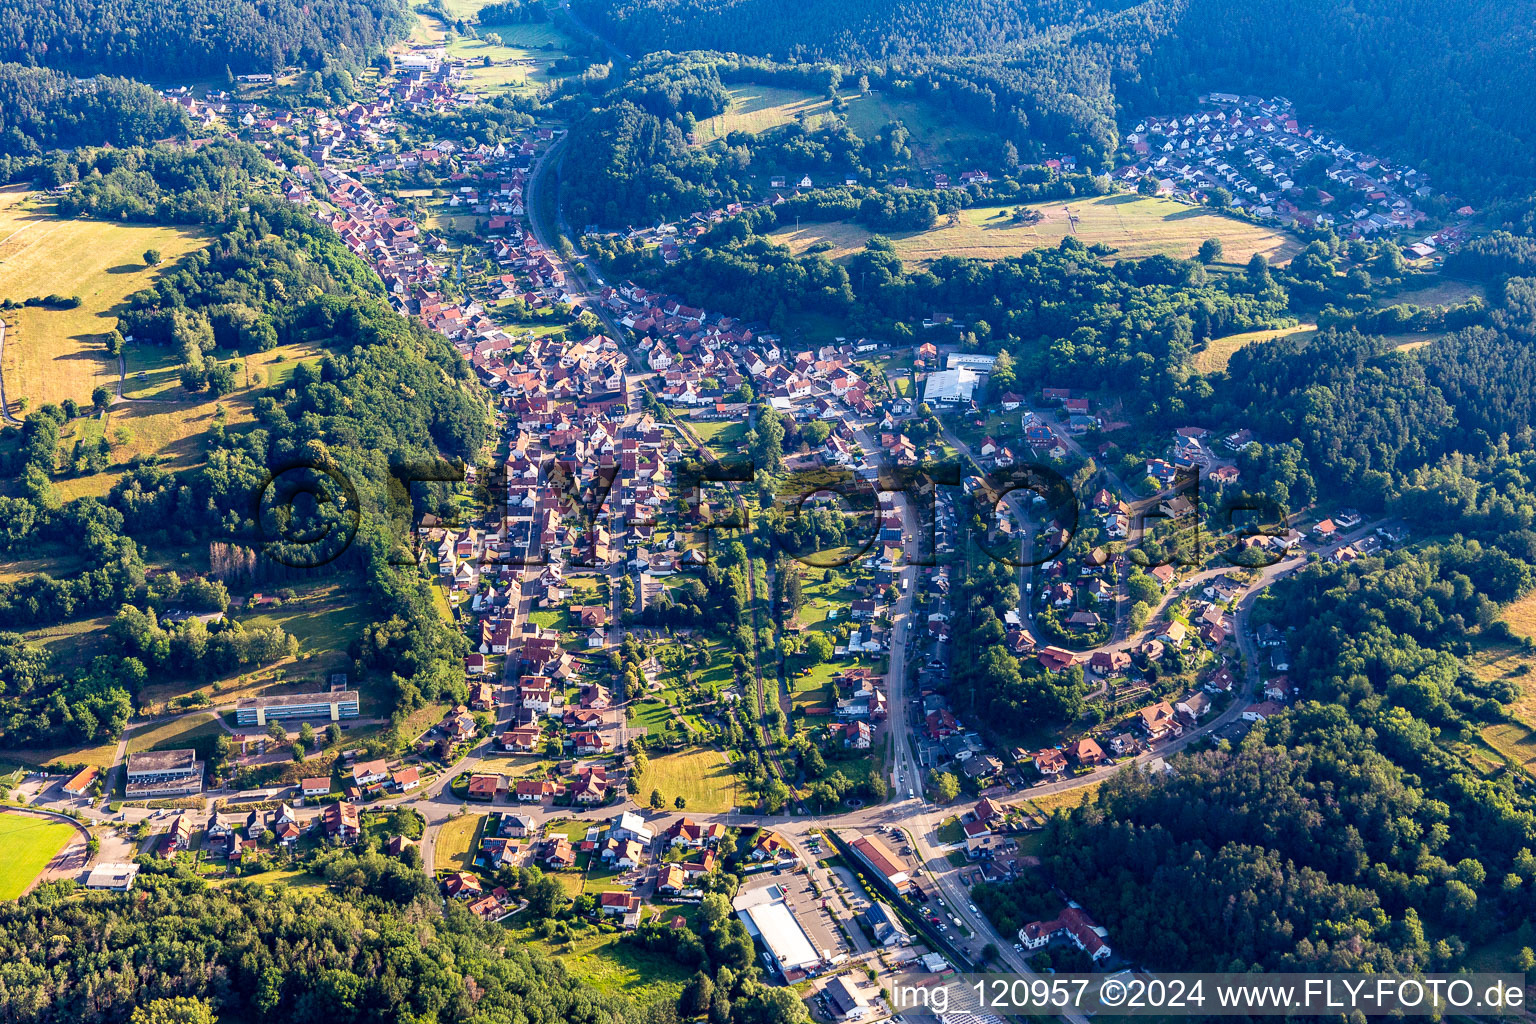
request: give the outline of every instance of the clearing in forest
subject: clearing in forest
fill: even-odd
[[[81,297],[81,305],[72,309],[25,308],[4,313],[8,325],[2,364],[11,412],[19,415],[22,398],[29,408],[70,399],[88,406],[92,390],[100,384],[115,390],[118,363],[105,354],[104,336],[116,326],[116,312],[128,295],[150,285],[182,255],[205,244],[206,239],[193,231],[173,227],[124,224],[58,217],[39,193],[8,187],[0,190],[0,299],[22,300],[54,294]],[[163,255],[159,267],[146,266],[143,254],[153,248]]]
[[[1120,194],[1082,199],[1024,204],[1026,209],[1036,211],[1041,219],[1030,224],[1013,219],[1014,206],[977,207],[960,211],[954,223],[944,220],[927,231],[888,233],[897,253],[909,264],[927,264],[945,255],[996,260],[1044,246],[1055,246],[1070,233],[1086,245],[1103,244],[1116,250],[1111,258],[1143,258],[1157,253],[1179,258],[1192,258],[1207,237],[1221,240],[1223,247],[1222,263],[1241,267],[1256,253],[1263,253],[1273,265],[1288,262],[1300,249],[1297,239],[1285,232],[1166,199]],[[863,247],[874,232],[846,221],[802,224],[799,230],[785,227],[771,236],[798,254],[817,242],[829,242],[828,258],[841,259]]]

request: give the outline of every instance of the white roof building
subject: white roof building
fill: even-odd
[[[981,380],[981,376],[972,369],[962,368],[940,371],[931,374],[925,379],[923,400],[931,404],[937,402],[954,404],[970,402]]]
[[[784,892],[777,884],[747,891],[736,899],[735,907],[749,934],[763,945],[775,967],[788,979],[792,972],[809,974],[824,964],[823,955],[817,951],[784,898]]]

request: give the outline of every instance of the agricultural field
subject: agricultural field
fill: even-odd
[[[1263,253],[1272,263],[1283,264],[1299,251],[1298,241],[1286,233],[1164,199],[1121,194],[1086,199],[1065,204],[1058,201],[1027,204],[1043,216],[1033,225],[1013,222],[1010,207],[978,207],[960,211],[957,224],[941,224],[926,231],[889,234],[899,256],[909,264],[926,264],[946,255],[992,260],[1010,257],[1030,249],[1055,245],[1070,233],[1088,245],[1102,244],[1115,248],[1115,258],[1142,258],[1159,253],[1180,258],[1192,257],[1206,238],[1217,238],[1223,243],[1223,262],[1242,265],[1255,253]],[[829,259],[841,259],[864,247],[873,233],[853,223],[839,221],[778,229],[770,237],[798,254],[817,242],[830,242]],[[1068,209],[1077,221],[1069,224]]]
[[[0,901],[14,900],[21,896],[55,856],[75,834],[74,827],[65,823],[24,814],[0,813]]]
[[[834,112],[831,99],[802,90],[750,83],[731,86],[732,104],[723,114],[698,122],[693,133],[695,141],[702,146],[735,132],[758,134],[798,121],[810,130],[826,119],[842,117],[853,132],[865,139],[871,138],[890,122],[900,121],[911,134],[910,146],[918,166],[928,167],[961,160],[996,146],[995,136],[980,127],[958,122],[923,103],[875,92],[849,98],[845,112]]]
[[[1296,334],[1315,332],[1316,324],[1302,324],[1296,326],[1274,329],[1243,332],[1208,341],[1205,348],[1194,355],[1193,364],[1196,371],[1206,375],[1223,371],[1235,352],[1251,344]]]
[[[115,387],[117,364],[104,353],[104,337],[116,325],[116,312],[128,295],[150,285],[182,255],[205,244],[204,236],[185,229],[58,218],[39,194],[13,188],[0,189],[0,298],[23,299],[52,294],[80,296],[82,304],[74,309],[54,310],[32,307],[6,313],[7,333],[2,368],[13,415],[24,398],[30,408],[69,398],[86,405],[95,386]],[[142,254],[148,249],[160,249],[163,259],[158,269],[145,265]]]
[[[723,754],[712,748],[696,748],[690,750],[650,758],[645,772],[638,780],[641,800],[646,799],[652,789],[659,790],[669,810],[678,795],[684,798],[687,811],[714,813],[727,811],[736,806],[738,799],[735,771]]]

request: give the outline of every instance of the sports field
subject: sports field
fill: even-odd
[[[72,825],[24,814],[4,813],[0,815],[0,900],[14,900],[21,896],[32,882],[76,833]]]
[[[103,339],[116,324],[115,311],[129,294],[147,286],[183,254],[205,243],[197,233],[178,228],[58,218],[40,194],[14,188],[0,189],[0,298],[20,300],[52,294],[81,296],[82,304],[75,309],[55,310],[32,307],[5,313],[8,328],[3,360],[7,396],[14,414],[24,397],[31,408],[69,398],[86,405],[96,385],[114,386],[118,366],[104,352]],[[163,259],[158,269],[145,266],[142,254],[149,249],[159,249]]]
[[[957,224],[943,222],[928,231],[889,234],[898,254],[908,263],[925,264],[945,255],[994,260],[1016,255],[1030,249],[1056,245],[1070,233],[1087,245],[1102,244],[1115,248],[1115,258],[1141,258],[1159,253],[1180,258],[1192,257],[1207,237],[1222,240],[1224,263],[1244,265],[1254,253],[1262,253],[1273,263],[1286,263],[1300,250],[1297,240],[1283,232],[1164,199],[1121,194],[1067,202],[1054,201],[1027,205],[1041,214],[1042,220],[1032,224],[1016,223],[1011,216],[1014,207],[979,207],[960,211]],[[841,259],[864,247],[873,233],[856,224],[840,221],[777,230],[771,237],[798,254],[816,242],[830,242],[829,259]]]
[[[736,777],[733,768],[721,753],[711,748],[697,748],[691,750],[650,758],[645,772],[638,780],[640,791],[637,800],[647,800],[652,789],[659,790],[668,809],[673,808],[675,797],[682,796],[685,800],[685,811],[724,812],[737,805]]]

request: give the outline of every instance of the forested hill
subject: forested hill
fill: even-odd
[[[0,63],[0,157],[37,155],[46,150],[83,145],[139,146],[176,133],[185,128],[185,118],[179,109],[159,98],[151,88],[125,79],[102,77],[81,81],[63,73],[11,63]]]
[[[108,72],[155,80],[172,75],[181,80],[216,74],[269,72],[290,63],[316,67],[327,57],[351,64],[365,61],[409,31],[410,17],[404,0],[113,0],[0,0],[0,58],[91,74]]]
[[[1459,5],[1443,0],[1171,0],[895,0],[809,0],[792,6],[769,0],[574,0],[585,22],[634,53],[710,49],[788,61],[831,61],[875,71],[875,77],[919,77],[939,70],[993,100],[999,113],[1018,105],[1017,93],[1032,98],[1036,128],[1046,114],[1073,124],[1068,133],[1045,132],[1046,139],[1073,152],[1073,132],[1114,139],[1111,122],[1116,103],[1125,116],[1176,111],[1210,90],[1285,96],[1296,102],[1310,121],[1340,132],[1353,144],[1417,164],[1453,190],[1475,200],[1536,186],[1536,122],[1527,115],[1536,69],[1529,56],[1536,41],[1536,0],[1499,5]],[[959,112],[974,107],[959,90],[943,90]],[[1113,102],[1103,98],[1113,82]]]
[[[1147,5],[1135,0],[863,0],[814,0],[792,5],[773,0],[578,0],[578,7],[627,46],[638,51],[711,49],[795,60],[863,61],[907,57],[951,57],[1014,52],[1100,22],[1103,18]]]
[[[136,1006],[157,1009],[154,1020],[259,1022],[521,1021],[527,1024],[646,1024],[648,1015],[624,997],[604,995],[572,979],[562,965],[525,947],[508,944],[500,927],[482,925],[457,904],[440,911],[431,880],[375,853],[333,855],[325,873],[336,878],[345,900],[324,892],[245,883],[225,887],[144,875],[131,894],[91,893],[70,899],[50,885],[19,903],[0,906],[0,1018],[40,1022],[126,1021]]]

